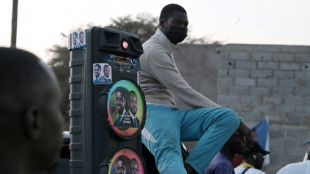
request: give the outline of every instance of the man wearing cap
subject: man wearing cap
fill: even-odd
[[[299,174],[309,174],[310,172],[310,145],[307,150],[306,155],[304,161],[295,163],[292,163],[285,166],[278,171],[277,174],[290,174],[294,173]],[[305,142],[304,145],[309,144],[310,144],[310,140],[309,140]]]
[[[244,162],[237,167],[235,169],[235,174],[264,174],[266,173],[260,170],[261,169],[262,169],[264,161],[266,154],[267,154],[271,153],[267,151],[262,148],[257,142],[253,142],[252,145],[251,149],[248,151],[247,149],[246,152],[244,154]]]

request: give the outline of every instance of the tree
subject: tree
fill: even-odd
[[[59,82],[62,92],[62,99],[63,103],[61,107],[62,113],[64,116],[67,125],[69,121],[69,111],[70,107],[69,96],[70,91],[69,80],[70,72],[69,67],[69,63],[70,55],[67,47],[64,46],[54,45],[54,47],[48,50],[52,54],[52,58],[48,63],[48,64],[52,69],[54,71],[57,78]]]
[[[64,104],[62,107],[62,112],[65,117],[66,123],[68,124],[69,117],[68,116],[70,107],[69,100],[69,91],[70,93],[69,80],[70,73],[69,66],[69,61],[70,57],[68,49],[66,46],[54,45],[51,49],[47,50],[52,54],[52,59],[48,63],[54,71],[60,83],[61,88],[63,92],[63,100]],[[110,28],[127,32],[135,34],[139,37],[142,43],[148,39],[156,32],[158,23],[157,22],[157,18],[151,16],[147,14],[138,14],[135,20],[129,15],[115,19],[111,18],[111,23],[103,27]],[[184,43],[191,43],[189,44],[200,43],[198,44],[206,43],[204,38],[195,38],[187,37]],[[87,28],[90,28],[94,26],[93,24],[86,24]],[[80,31],[82,27],[79,27],[76,31]],[[101,27],[103,26],[98,26]]]
[[[136,34],[139,38],[141,42],[142,43],[143,43],[153,35],[156,31],[156,27],[157,19],[154,17],[152,17],[147,14],[138,14],[135,20],[129,15],[124,17],[120,17],[116,19],[112,19],[112,23],[106,26],[105,27],[114,29],[127,32],[130,33]]]

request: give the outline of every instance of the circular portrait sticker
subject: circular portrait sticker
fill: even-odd
[[[111,162],[109,165],[109,169],[108,174],[116,174],[120,173],[133,174],[144,174],[144,167],[140,157],[137,153],[132,150],[128,148],[123,148],[125,149],[122,149],[115,154],[111,160]]]
[[[144,124],[146,110],[145,103],[141,90],[137,84],[130,80],[120,80],[114,84],[110,89],[108,97],[107,107],[108,113],[108,119],[113,129],[116,133],[122,137],[131,137],[135,135],[143,128]]]

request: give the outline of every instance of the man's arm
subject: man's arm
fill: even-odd
[[[163,85],[167,88],[175,95],[180,98],[182,102],[189,106],[193,108],[212,107],[220,107],[220,106],[190,87],[188,83],[184,79],[177,68],[173,58],[169,56],[168,52],[158,51],[152,51],[149,56],[153,57],[153,59],[148,59],[147,65],[148,67],[148,72],[157,80]],[[244,137],[243,140],[245,142],[248,149],[251,147],[252,141],[252,137],[251,130],[241,121],[239,128],[240,133]]]
[[[149,56],[155,57],[152,59],[148,59],[148,72],[157,80],[164,86],[170,90],[174,95],[180,98],[182,102],[189,106],[193,108],[210,107],[220,107],[220,106],[201,94],[192,88],[190,86],[184,79],[177,68],[173,59],[167,52],[159,51],[152,51]]]

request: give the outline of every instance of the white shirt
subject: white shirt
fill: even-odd
[[[308,160],[306,161],[294,163],[289,164],[282,168],[276,173],[279,174],[310,174],[310,161]]]
[[[247,174],[266,174],[266,173],[260,170],[254,168],[250,168],[244,173]],[[247,168],[243,166],[238,166],[234,169],[235,173],[236,174],[240,174]]]

